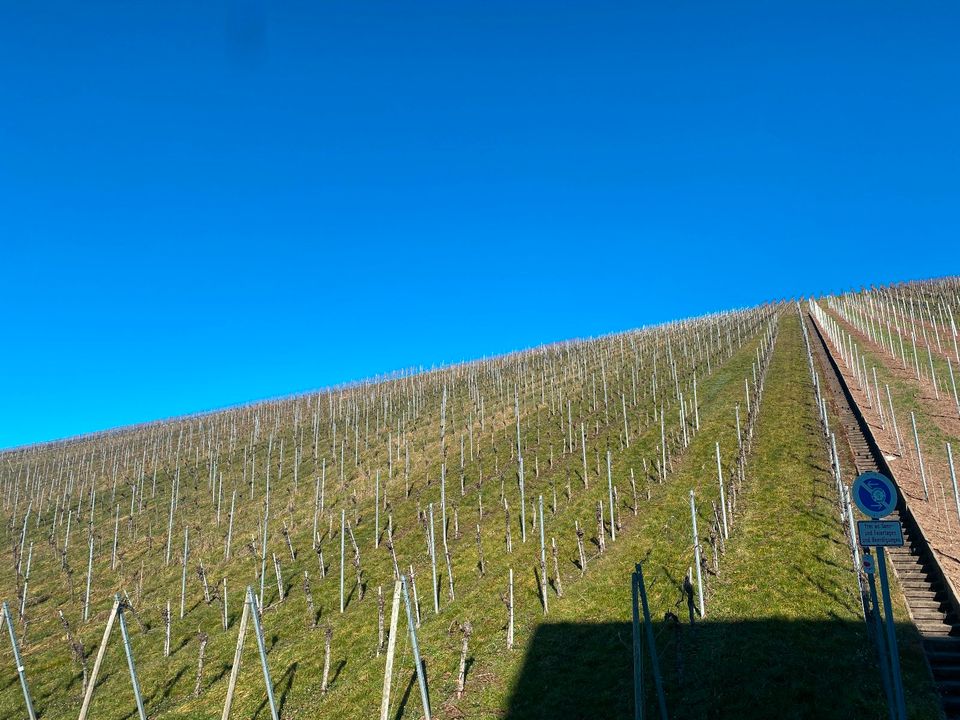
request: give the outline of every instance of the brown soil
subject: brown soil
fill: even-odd
[[[909,417],[896,417],[904,453],[900,455],[889,414],[888,405],[884,403],[885,423],[881,421],[877,408],[868,401],[866,393],[858,387],[856,378],[843,364],[836,348],[825,334],[827,344],[837,363],[893,474],[912,511],[954,587],[960,590],[960,523],[953,495],[948,464],[938,453],[935,457],[921,444],[929,495],[925,498]],[[895,377],[912,383],[920,389],[919,399],[927,415],[943,433],[954,438],[960,438],[960,420],[952,397],[941,393],[939,401],[935,398],[932,384],[925,378],[918,382],[913,367],[903,368],[898,360],[894,361],[883,349],[831,311],[830,315],[863,346],[880,358],[885,368]],[[952,443],[957,451],[954,462],[960,462],[960,443]]]

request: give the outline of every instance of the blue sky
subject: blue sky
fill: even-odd
[[[316,388],[399,368],[455,361],[790,296],[957,272],[960,145],[960,11],[954,3],[836,3],[278,2],[11,2],[0,27],[0,282],[0,448]]]

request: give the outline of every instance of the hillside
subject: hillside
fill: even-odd
[[[90,670],[117,592],[130,604],[126,616],[146,711],[149,718],[218,718],[224,705],[246,587],[262,598],[264,641],[281,717],[371,718],[379,716],[392,600],[397,571],[410,582],[433,716],[450,718],[631,717],[632,707],[630,572],[643,563],[670,717],[886,717],[886,707],[853,569],[802,329],[804,304],[782,303],[702,317],[593,340],[565,343],[428,372],[5,452],[0,457],[6,569],[0,580],[14,619],[34,702],[43,719],[73,718],[81,707],[85,663]],[[896,587],[909,717],[939,717],[940,706],[910,613]],[[114,632],[94,696],[90,717],[108,720],[137,717],[120,634]],[[389,718],[423,716],[405,615],[401,607]],[[232,718],[271,717],[253,635],[246,640]],[[0,687],[0,715],[21,717],[23,700],[8,642],[0,653],[7,679]],[[690,510],[691,490],[696,506],[705,610],[701,617]],[[846,484],[856,475],[853,459],[841,448],[840,469]],[[509,644],[509,579],[513,577],[513,645]],[[467,649],[463,691],[458,689],[464,637]],[[692,592],[684,593],[684,579],[691,568]],[[164,651],[169,607],[169,655]]]

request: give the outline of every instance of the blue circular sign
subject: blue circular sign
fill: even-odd
[[[852,490],[853,499],[858,508],[865,514],[876,519],[887,516],[895,509],[898,497],[896,489],[892,481],[882,474],[875,472],[868,472],[860,475],[854,483]]]

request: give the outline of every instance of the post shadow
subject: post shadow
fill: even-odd
[[[653,623],[670,719],[730,718],[739,720],[795,718],[887,720],[888,715],[876,654],[863,622],[834,619],[796,620],[773,618],[732,622],[714,621],[709,616],[694,625],[661,619]],[[556,720],[632,719],[634,715],[632,624],[624,623],[545,623],[537,627],[527,647],[518,678],[507,703],[504,720]],[[935,692],[914,625],[898,624],[898,635],[909,640],[901,646],[909,717],[925,717]],[[648,655],[644,654],[645,719],[659,718]]]

